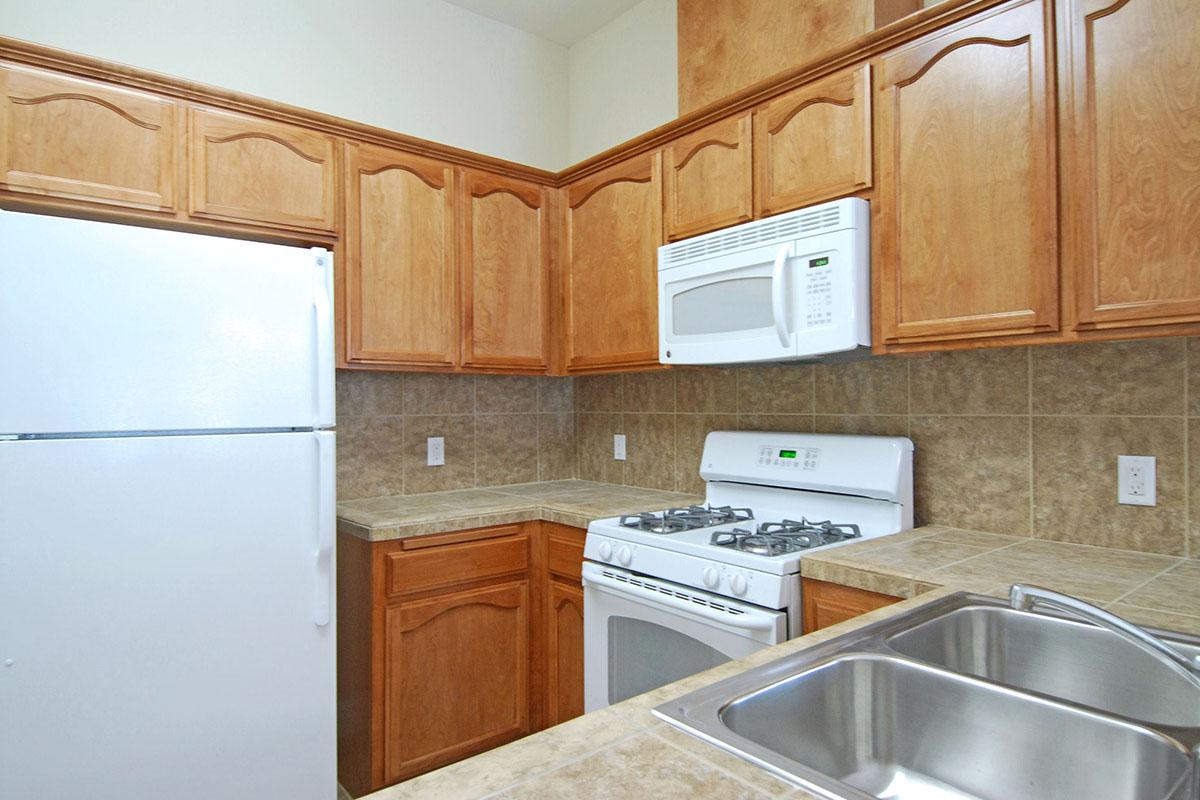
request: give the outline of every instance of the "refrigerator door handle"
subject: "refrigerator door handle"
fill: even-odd
[[[333,567],[335,522],[334,515],[335,490],[334,467],[334,453],[335,435],[331,432],[314,432],[318,457],[316,533],[314,602],[313,611],[313,623],[319,627],[324,627],[330,624],[333,587]]]
[[[334,354],[332,292],[333,253],[321,248],[312,248],[315,266],[314,270],[313,305],[315,324],[316,416],[313,427],[327,427],[333,425],[335,416],[334,401]]]

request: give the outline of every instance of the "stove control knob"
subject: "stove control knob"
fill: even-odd
[[[632,550],[627,546],[622,546],[617,553],[617,558],[620,564],[624,566],[630,566],[632,559]]]
[[[731,583],[731,587],[733,594],[740,597],[745,595],[748,589],[748,583],[744,574],[736,573],[732,576]]]
[[[604,541],[599,544],[598,552],[600,559],[604,561],[611,561],[613,556],[613,548],[611,542]]]
[[[705,586],[710,589],[714,590],[718,588],[720,581],[720,575],[717,569],[712,566],[706,566],[702,572],[702,579]]]

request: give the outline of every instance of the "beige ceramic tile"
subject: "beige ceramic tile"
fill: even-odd
[[[542,379],[537,377],[521,376],[483,375],[476,377],[476,411],[480,413],[503,413],[532,412],[538,410],[538,384]]]
[[[404,443],[404,466],[405,490],[409,493],[428,492],[469,487],[475,485],[475,418],[470,415],[434,415],[430,416],[409,416],[405,418]],[[427,466],[427,437],[444,437],[445,464],[441,466]]]
[[[403,392],[405,414],[466,414],[473,413],[475,408],[475,376],[444,374],[429,374],[413,373],[405,376]]]
[[[909,436],[909,417],[905,415],[835,415],[817,414],[814,419],[814,428],[817,433],[863,435]]]
[[[613,413],[581,413],[576,416],[577,440],[578,477],[587,480],[619,484],[623,482],[623,462],[613,460],[613,435],[622,432],[622,415]]]
[[[1187,381],[1188,389],[1188,404],[1187,413],[1191,416],[1200,416],[1200,337],[1188,337],[1186,346],[1188,369]]]
[[[929,536],[927,540],[937,542],[947,542],[957,544],[964,544],[991,550],[1005,547],[1025,540],[1029,537],[1022,537],[974,531],[950,529]]]
[[[567,413],[542,413],[537,415],[538,423],[538,480],[551,481],[575,477],[577,469],[577,458],[574,415]]]
[[[1035,534],[1041,538],[1178,555],[1185,553],[1184,482],[1184,422],[1183,418],[1035,417],[1033,438],[1034,474],[1039,477],[1035,491]],[[1116,479],[1117,457],[1121,454],[1156,456],[1157,460],[1157,506],[1150,507],[1117,504]]]
[[[810,365],[745,366],[738,369],[738,411],[753,414],[812,414],[814,407],[813,397],[814,387],[814,368]]]
[[[901,414],[908,412],[908,368],[906,359],[892,358],[872,358],[863,360],[839,364],[819,365],[814,368],[815,392],[815,413],[820,414]]]
[[[1136,624],[1157,628],[1168,631],[1180,632],[1200,637],[1200,616],[1178,614],[1119,603],[1107,605],[1106,609],[1119,616]]]
[[[931,569],[941,566],[947,566],[986,553],[986,548],[944,541],[935,541],[935,536],[920,539],[872,548],[857,547],[851,545],[828,551],[825,560],[836,563],[861,565],[874,572],[889,573],[914,578],[928,575]]]
[[[705,438],[712,430],[736,430],[738,421],[735,414],[678,414],[676,420],[676,453],[675,486],[677,491],[699,494],[704,494],[705,484],[699,474],[700,462]]]
[[[920,523],[935,523],[974,530],[1026,535],[1030,529],[1029,471],[1030,445],[1028,417],[912,417],[910,435],[915,444],[914,479],[916,495],[916,513]]]
[[[623,394],[624,410],[628,412],[646,412],[671,413],[676,410],[675,384],[676,378],[676,370],[654,371],[628,373],[624,375]]]
[[[773,796],[782,793],[791,791],[793,787],[764,769],[742,759],[668,724],[659,722],[655,724],[650,731],[654,736],[673,746],[682,753],[687,754],[713,765],[754,788]]]
[[[1150,340],[1032,347],[1033,408],[1034,414],[1184,415],[1184,340],[1177,338],[1161,338]]]
[[[736,369],[723,367],[693,367],[674,371],[676,375],[676,401],[678,411],[688,413],[735,413],[738,409],[738,382]]]
[[[364,418],[344,417],[338,419],[337,466],[337,495],[340,500],[402,493],[405,489],[403,451],[404,417],[389,416]]]
[[[538,379],[538,409],[543,412],[574,412],[575,408],[574,393],[574,379],[569,377],[546,377]]]
[[[864,564],[837,563],[823,558],[814,553],[814,557],[806,557],[801,563],[801,577],[898,597],[912,597],[914,581],[910,577],[892,572],[879,572],[871,570]]]
[[[538,414],[480,414],[475,417],[475,439],[476,483],[481,486],[489,486],[516,483],[526,483],[538,479]]]
[[[1187,526],[1188,534],[1186,555],[1194,559],[1200,559],[1200,419],[1188,418],[1185,423],[1188,429],[1187,438],[1189,518]],[[1200,354],[1196,354],[1195,358],[1200,360]]]
[[[579,412],[618,412],[622,410],[623,400],[623,376],[619,374],[580,377],[575,379],[574,390],[575,409]]]
[[[738,429],[745,431],[800,432],[812,432],[814,427],[813,416],[809,414],[776,414],[742,413],[738,415]]]
[[[587,496],[597,487],[602,487],[607,485],[575,479],[563,479],[496,487],[492,491],[503,494],[512,495],[538,500],[555,497],[561,498],[579,496]]]
[[[403,375],[395,373],[348,370],[338,370],[336,374],[336,410],[339,417],[370,416],[394,416],[403,414]]]
[[[915,414],[949,415],[960,414],[998,415],[1003,414],[1027,414],[1029,401],[1028,350],[1024,348],[970,350],[925,354],[910,359],[911,412]]]
[[[673,490],[675,486],[675,469],[676,457],[675,424],[676,414],[637,413],[624,414],[623,424],[627,447],[627,458],[624,470],[624,483],[634,486],[666,490]]]
[[[1154,578],[1148,583],[1120,599],[1122,604],[1200,617],[1200,562],[1184,561],[1164,574]]]

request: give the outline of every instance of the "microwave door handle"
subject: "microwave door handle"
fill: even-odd
[[[776,255],[772,272],[772,305],[774,326],[781,345],[788,348],[791,344],[786,317],[786,297],[783,284],[786,263],[791,253],[792,243],[790,242],[781,245]]]

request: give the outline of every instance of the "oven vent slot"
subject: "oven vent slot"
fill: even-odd
[[[665,261],[668,266],[696,260],[714,257],[776,241],[838,229],[841,224],[840,205],[833,206],[804,213],[783,215],[777,218],[740,226],[722,234],[715,234],[681,242],[665,247]]]
[[[604,570],[602,574],[607,578],[636,587],[645,591],[674,597],[684,601],[736,616],[744,615],[745,611],[739,608],[727,605],[716,600],[687,593],[673,586],[667,586],[634,576]]]

